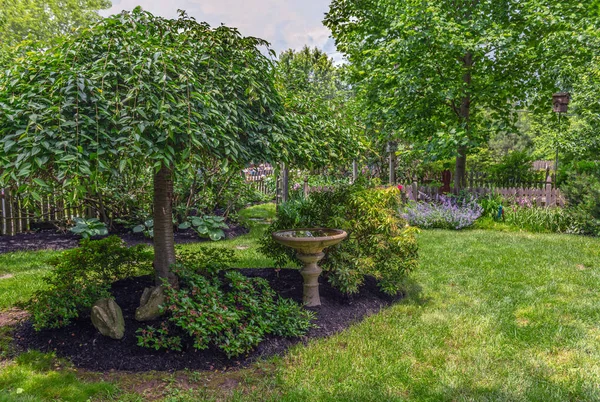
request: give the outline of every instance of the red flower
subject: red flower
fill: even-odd
[[[403,190],[403,186],[402,185],[398,185],[397,187],[401,192]]]

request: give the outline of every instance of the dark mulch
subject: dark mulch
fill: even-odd
[[[176,352],[155,351],[137,346],[136,329],[145,325],[135,321],[134,314],[144,287],[153,286],[152,277],[128,278],[113,285],[113,293],[124,314],[126,330],[125,338],[118,341],[100,335],[92,325],[89,317],[83,318],[67,328],[34,332],[30,322],[23,323],[16,331],[15,339],[19,347],[25,349],[31,348],[46,351],[55,351],[60,356],[69,358],[78,367],[99,371],[115,370],[136,371],[158,370],[167,371],[184,369],[209,370],[244,366],[260,358],[282,353],[291,346],[299,342],[305,342],[312,338],[326,337],[342,330],[369,315],[377,312],[399,299],[387,297],[379,291],[373,278],[368,278],[360,293],[350,298],[343,296],[323,280],[320,289],[322,306],[315,308],[318,328],[311,329],[305,337],[292,339],[273,336],[267,337],[251,354],[230,360],[216,348],[198,351],[190,347],[182,353]],[[302,301],[302,278],[298,270],[285,269],[278,272],[274,269],[242,269],[242,273],[248,276],[257,276],[265,278],[280,295]]]
[[[44,230],[39,232],[19,234],[14,236],[0,236],[0,254],[17,251],[52,250],[63,250],[77,247],[79,245],[80,237],[71,233],[61,233],[54,230]],[[187,230],[179,230],[175,232],[175,240],[176,244],[194,243],[199,242],[209,241],[209,239],[200,238],[191,228]],[[140,244],[152,244],[152,239],[147,238],[141,233],[136,234],[129,232],[125,233],[114,233],[123,239],[128,246]],[[247,228],[230,224],[230,229],[224,231],[228,239],[233,238],[248,232]]]

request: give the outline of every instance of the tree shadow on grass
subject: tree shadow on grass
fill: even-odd
[[[407,276],[402,282],[402,291],[404,295],[400,303],[405,304],[415,304],[421,306],[425,306],[431,303],[432,299],[431,297],[425,297],[423,294],[423,290],[422,286],[411,277]]]

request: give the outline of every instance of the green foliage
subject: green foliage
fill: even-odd
[[[495,194],[488,194],[477,199],[477,203],[481,206],[482,210],[481,217],[484,218],[498,219],[498,215],[500,208],[507,204],[503,197],[499,195]]]
[[[572,222],[571,231],[575,233],[598,236],[600,236],[600,169],[597,163],[590,163],[586,164],[581,164],[578,169],[571,172],[567,179],[567,183],[561,187],[568,203],[568,208]]]
[[[314,313],[303,309],[291,300],[276,298],[276,294],[263,278],[248,278],[235,271],[229,271],[224,274],[222,279],[217,275],[205,276],[197,273],[197,267],[189,268],[180,266],[175,270],[180,279],[180,289],[175,289],[165,283],[167,300],[164,307],[168,314],[168,322],[157,329],[151,326],[138,330],[138,345],[148,347],[181,350],[181,339],[191,338],[194,349],[205,349],[212,345],[218,347],[230,358],[251,351],[268,334],[276,334],[282,336],[301,336],[313,325],[309,322],[314,318]]]
[[[521,205],[518,204],[505,207],[504,221],[508,224],[530,232],[547,233],[564,233],[568,231],[571,223],[570,218],[566,210],[559,207],[540,207],[529,205]]]
[[[214,248],[202,247],[195,249],[190,249],[177,246],[176,251],[178,264],[184,269],[191,270],[198,274],[208,277],[212,277],[223,271],[228,270],[235,263],[239,261],[235,256],[234,250],[223,248]]]
[[[57,328],[66,326],[83,312],[87,311],[99,298],[110,297],[109,289],[113,281],[149,272],[151,267],[152,253],[145,246],[139,245],[128,249],[117,236],[111,236],[104,239],[96,240],[82,239],[80,247],[63,252],[48,262],[54,268],[44,278],[47,288],[36,292],[26,306],[32,317],[35,330],[47,328]]]
[[[109,8],[112,3],[108,0],[1,0],[0,5],[0,36],[2,40],[1,45],[12,46],[26,39],[32,39],[49,43],[52,38],[69,33],[74,29],[80,27],[88,27],[101,18],[96,11]]]
[[[100,236],[104,236],[108,234],[108,230],[105,224],[97,218],[88,218],[88,219],[76,217],[74,219],[76,225],[69,229],[72,233],[80,235],[83,239],[88,239],[91,237]]]
[[[590,14],[586,3],[578,0],[554,1],[548,0],[462,1],[448,0],[399,1],[393,0],[367,1],[333,0],[324,22],[331,31],[337,47],[348,59],[348,76],[366,118],[374,129],[373,134],[385,140],[397,138],[412,139],[427,149],[429,155],[444,158],[457,155],[485,142],[490,134],[510,131],[516,128],[518,117],[514,106],[540,113],[549,109],[549,93],[569,86],[578,79],[577,67],[590,62],[596,53],[596,47],[591,45],[596,36],[597,17]]]
[[[2,179],[10,177],[26,180],[28,173],[52,172],[54,177],[72,184],[73,177],[98,178],[101,172],[122,171],[143,159],[154,167],[175,165],[181,168],[193,161],[202,163],[207,153],[228,160],[270,159],[276,155],[275,144],[281,143],[281,132],[278,128],[279,97],[274,87],[270,62],[257,48],[267,42],[254,38],[244,38],[235,30],[223,26],[213,29],[182,14],[176,21],[157,17],[139,9],[112,16],[47,50],[15,60],[14,66],[0,76],[0,101],[8,118],[0,120],[2,143],[0,159],[5,169]]]
[[[387,293],[394,294],[401,290],[401,284],[406,275],[417,267],[417,246],[413,228],[409,228],[397,214],[400,198],[400,192],[395,188],[383,190],[367,189],[358,184],[338,187],[330,191],[314,192],[307,198],[288,202],[279,206],[277,213],[277,220],[272,224],[261,242],[261,252],[274,259],[279,266],[283,266],[286,262],[295,260],[295,252],[291,249],[276,243],[272,240],[271,233],[278,230],[308,227],[325,227],[340,228],[348,231],[348,238],[339,244],[326,250],[327,254],[320,264],[332,285],[346,293],[356,293],[363,282],[365,275],[371,275],[378,279],[380,288]]]
[[[283,99],[290,126],[302,140],[294,144],[288,145],[282,152],[289,153],[296,166],[324,166],[332,164],[348,164],[364,147],[363,128],[357,123],[353,109],[353,96],[349,86],[343,79],[341,71],[325,53],[317,48],[311,49],[306,46],[299,51],[289,50],[281,53],[277,65],[277,85]]]
[[[142,224],[140,224],[132,228],[132,232],[135,233],[143,233],[145,237],[152,238],[154,237],[154,220],[152,219],[148,219]]]
[[[224,223],[224,217],[218,216],[210,216],[206,215],[202,217],[196,216],[190,216],[186,221],[179,225],[179,229],[185,230],[186,229],[192,228],[202,237],[207,237],[214,241],[217,241],[225,237],[224,229],[228,229],[228,225]]]
[[[492,179],[499,185],[510,187],[515,186],[521,183],[533,181],[535,177],[532,164],[533,160],[527,152],[523,151],[514,151],[505,155],[499,163],[490,167]]]

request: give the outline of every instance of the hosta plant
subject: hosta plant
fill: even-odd
[[[146,237],[151,238],[155,237],[154,236],[154,223],[153,219],[148,219],[142,224],[136,226],[132,228],[133,233],[143,233]]]
[[[98,236],[104,236],[108,234],[108,230],[105,224],[97,218],[90,218],[88,219],[77,217],[74,218],[75,226],[69,229],[72,233],[80,235],[82,238],[87,239],[91,237]]]
[[[229,229],[228,225],[224,223],[224,218],[219,216],[207,216],[200,217],[194,216],[190,217],[184,222],[179,225],[179,229],[185,230],[191,228],[192,228],[197,232],[200,237],[207,237],[214,241],[222,239],[226,236],[223,229]]]

